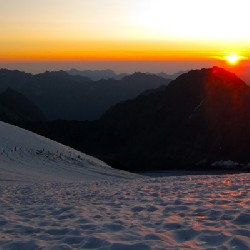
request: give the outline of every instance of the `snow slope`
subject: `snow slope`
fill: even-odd
[[[135,175],[126,172],[113,169],[103,162],[95,158],[82,153],[73,149],[33,133],[0,121],[0,181],[62,181],[66,182],[77,181],[89,181],[101,179],[126,178],[133,178]]]

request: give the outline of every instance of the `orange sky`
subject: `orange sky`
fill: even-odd
[[[0,61],[4,62],[13,61],[24,61],[73,60],[203,60],[222,57],[227,54],[236,53],[247,59],[250,55],[250,33],[247,26],[250,22],[249,8],[249,0],[203,0],[174,0],[101,0],[38,0],[34,1],[26,0],[9,0],[1,3],[0,14],[0,27],[1,31],[0,48]]]
[[[156,41],[30,41],[24,42],[20,41],[19,43],[6,43],[6,45],[1,47],[2,51],[1,55],[1,59],[6,61],[21,60],[82,60],[80,59],[89,60],[174,60],[184,60],[191,59],[195,60],[206,59],[217,56],[218,57],[226,53],[230,53],[230,51],[235,51],[240,53],[246,55],[247,51],[237,48],[233,50],[223,50],[223,46],[194,42],[185,42],[185,45],[179,41],[174,42]]]

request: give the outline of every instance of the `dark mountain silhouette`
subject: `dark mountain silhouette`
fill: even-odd
[[[32,78],[32,74],[27,73],[16,70],[14,70],[0,69],[0,93],[8,88],[11,88],[17,90],[24,88],[28,81]]]
[[[104,160],[116,167],[131,170],[143,170],[196,169],[201,170],[210,169],[213,162],[231,160],[246,164],[250,162],[250,88],[234,74],[220,68],[215,67],[211,69],[194,70],[182,75],[165,87],[141,95],[134,99],[120,103],[109,110],[100,120],[93,122],[75,122],[59,121],[51,123],[37,124],[29,124],[28,128],[81,150]]]
[[[120,80],[109,79],[92,82],[89,78],[81,76],[72,76],[63,71],[53,72],[47,72],[35,75],[27,74],[23,72],[6,70],[1,69],[0,72],[0,90],[3,90],[9,87],[21,93],[31,100],[36,105],[41,109],[48,119],[53,120],[59,119],[72,120],[92,120],[100,118],[111,106],[121,101],[127,100],[135,97],[147,89],[156,88],[162,85],[166,85],[171,81],[160,77],[140,73],[136,73],[130,76],[127,76]]]
[[[30,101],[24,96],[21,94],[9,88],[3,92],[0,93],[0,119],[3,121],[9,122],[26,121],[45,121],[46,119],[45,117],[39,109]]]
[[[71,75],[76,75],[89,77],[91,80],[96,81],[103,79],[111,79],[120,80],[125,76],[129,74],[124,73],[118,74],[112,70],[109,69],[105,70],[82,70],[72,69],[66,72],[70,74]]]

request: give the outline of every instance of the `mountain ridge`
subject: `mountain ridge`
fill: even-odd
[[[45,115],[50,120],[62,119],[69,120],[94,120],[99,118],[112,106],[121,101],[133,98],[140,94],[146,90],[158,87],[162,85],[166,85],[171,81],[163,78],[146,74],[138,73],[126,77],[125,79],[119,80],[110,79],[106,80],[92,81],[88,77],[78,76],[72,76],[64,71],[45,72],[40,74],[33,75],[22,72],[3,69],[0,72],[0,91],[2,91],[9,87],[18,92],[24,95],[34,103]]]
[[[208,170],[215,169],[213,162],[232,160],[246,166],[250,161],[249,153],[250,143],[250,88],[234,74],[217,67],[208,69],[193,70],[180,76],[167,86],[150,93],[140,95],[134,99],[119,103],[110,109],[97,121],[83,123],[60,121],[42,125],[30,125],[30,128],[38,131],[90,154],[98,157],[121,168],[132,171],[147,170],[172,170],[185,169]],[[67,134],[61,132],[67,130]]]

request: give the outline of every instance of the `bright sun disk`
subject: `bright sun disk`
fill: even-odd
[[[230,64],[237,64],[242,58],[242,57],[235,54],[230,55],[226,56],[225,55],[225,60]]]

